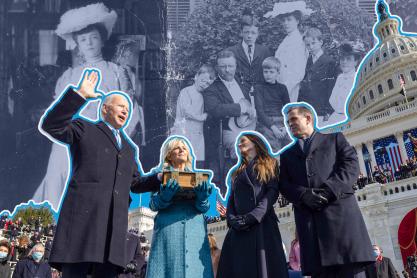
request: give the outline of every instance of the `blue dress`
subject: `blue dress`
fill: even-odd
[[[146,278],[184,278],[191,277],[212,278],[213,274],[210,250],[207,235],[207,226],[202,214],[209,209],[209,203],[207,200],[203,202],[198,202],[194,199],[191,200],[181,199],[175,196],[171,203],[164,203],[159,197],[159,192],[152,195],[150,203],[150,208],[158,213],[155,218],[153,235]]]

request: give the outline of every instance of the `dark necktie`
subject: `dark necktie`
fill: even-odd
[[[304,141],[303,148],[303,152],[306,153],[308,152],[309,146],[311,139],[311,137],[309,137],[303,140]]]
[[[253,62],[252,61],[252,53],[251,55],[252,51],[252,46],[250,45],[248,45],[248,53],[249,63]]]

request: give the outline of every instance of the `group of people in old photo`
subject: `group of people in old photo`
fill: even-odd
[[[277,47],[275,53],[269,47],[256,43],[261,30],[257,19],[250,10],[245,9],[240,20],[240,29],[241,41],[237,44],[226,48],[217,54],[215,65],[203,64],[195,74],[194,83],[180,91],[176,105],[176,117],[170,134],[187,136],[199,155],[198,159],[211,169],[219,169],[219,160],[236,160],[234,146],[235,138],[241,131],[256,130],[265,136],[270,143],[275,153],[291,142],[285,127],[282,109],[289,102],[305,102],[310,104],[318,115],[317,122],[319,128],[346,121],[345,105],[355,80],[356,68],[364,54],[364,45],[359,41],[348,41],[340,43],[337,50],[338,60],[334,59],[324,47],[324,37],[321,30],[315,27],[305,26],[305,32],[300,32],[301,19],[309,16],[313,11],[306,7],[305,1],[277,2],[272,10],[263,15],[268,18],[277,17],[287,35]]]

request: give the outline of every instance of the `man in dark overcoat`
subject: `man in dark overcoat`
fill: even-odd
[[[247,119],[255,119],[255,125],[256,123],[254,104],[252,105],[249,93],[249,89],[238,81],[235,77],[236,69],[236,58],[233,52],[228,50],[224,50],[217,55],[217,68],[218,76],[214,82],[203,92],[204,104],[204,110],[209,115],[205,123],[204,138],[205,142],[207,166],[215,172],[215,179],[219,184],[223,178],[218,176],[219,170],[219,154],[218,150],[221,139],[225,149],[230,153],[234,151],[234,146],[235,140],[240,131],[235,131],[240,128],[245,131],[244,125],[239,126],[238,117],[249,115]],[[228,121],[233,118],[233,132]]]
[[[336,278],[361,277],[364,266],[374,261],[372,247],[366,227],[354,194],[353,186],[359,174],[358,159],[353,147],[349,145],[342,133],[322,134],[315,130],[314,119],[312,108],[305,105],[293,105],[286,107],[286,117],[290,131],[295,138],[294,143],[280,155],[280,189],[282,193],[294,206],[295,221],[300,243],[301,265],[303,275],[310,275],[314,278],[319,277],[332,277]]]
[[[159,181],[156,175],[145,177],[140,176],[135,158],[135,149],[128,140],[123,130],[128,121],[131,106],[127,96],[121,93],[113,93],[106,96],[101,107],[101,120],[95,123],[79,117],[77,113],[89,100],[101,96],[96,90],[100,74],[94,70],[86,70],[77,88],[69,87],[52,107],[47,110],[41,121],[42,130],[53,138],[68,146],[71,156],[71,175],[64,199],[60,209],[60,214],[49,260],[49,264],[63,272],[63,277],[86,277],[87,273],[93,271],[93,277],[116,277],[121,268],[125,267],[127,263],[125,247],[128,219],[128,199],[130,190],[137,193],[155,190],[159,187]]]
[[[258,21],[256,19],[250,11],[246,11],[246,14],[243,14],[241,21],[241,33],[242,41],[235,45],[226,49],[233,52],[237,61],[236,78],[242,83],[249,87],[264,83],[262,64],[265,58],[273,56],[272,52],[269,48],[257,43],[256,43],[259,33]]]

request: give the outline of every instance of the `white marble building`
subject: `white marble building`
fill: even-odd
[[[139,207],[139,208],[129,211],[128,220],[128,230],[132,229],[137,230],[140,232],[138,233],[149,231],[153,229],[154,222],[154,218],[156,214],[156,212],[151,211],[149,208],[145,207]]]

